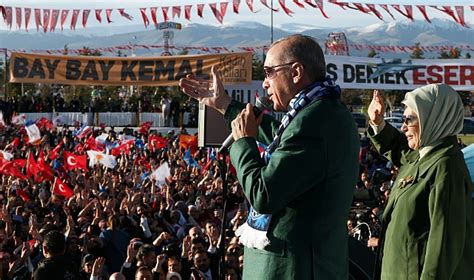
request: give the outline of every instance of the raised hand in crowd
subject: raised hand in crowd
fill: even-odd
[[[100,276],[103,271],[104,266],[105,262],[105,258],[101,257],[98,257],[94,262],[92,269],[92,271],[91,275],[95,277],[96,277]]]
[[[383,123],[385,111],[385,105],[382,97],[379,91],[374,89],[373,93],[373,97],[370,104],[368,108],[368,113],[370,122],[375,125],[379,125]]]

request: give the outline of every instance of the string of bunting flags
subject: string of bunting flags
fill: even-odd
[[[122,51],[142,49],[150,50],[157,49],[163,49],[165,45],[141,44],[127,44],[108,47],[89,48],[87,49],[82,48],[74,49],[33,49],[29,50],[23,49],[8,49],[8,53],[15,52],[45,53],[50,54],[75,55],[83,55],[88,52],[114,53],[118,51]],[[361,44],[347,44],[350,48],[361,51],[367,50],[368,51],[372,50],[385,53],[392,52],[401,52],[408,53],[418,48],[425,52],[430,52],[449,51],[455,49],[462,51],[474,51],[474,46],[468,45],[456,45],[458,46],[448,45],[427,46],[419,45],[383,45]],[[264,45],[260,46],[244,46],[231,48],[216,46],[212,47],[196,46],[169,46],[169,49],[174,49],[180,51],[184,50],[195,51],[202,53],[214,53],[242,51],[257,53],[266,52],[270,46]]]
[[[17,30],[21,30],[22,25],[27,32],[31,20],[33,16],[36,30],[45,32],[55,32],[58,24],[62,32],[68,21],[70,30],[75,30],[80,16],[82,25],[86,29],[91,12],[98,23],[104,22],[102,17],[105,13],[106,20],[109,24],[113,22],[112,18],[114,11],[124,18],[133,21],[134,17],[123,8],[85,9],[53,9],[22,7],[0,6],[0,10],[7,28],[12,28],[14,15]],[[465,18],[463,5],[411,5],[389,4],[377,4],[331,0],[327,0],[328,3],[338,6],[345,10],[350,9],[366,14],[375,16],[381,20],[385,20],[386,15],[395,20],[395,13],[400,14],[412,21],[414,20],[414,7],[420,12],[425,21],[432,23],[428,14],[429,9],[434,9],[445,13],[461,26],[468,27]],[[171,6],[151,7],[139,7],[139,13],[146,28],[153,22],[156,27],[159,21],[175,20],[183,15],[185,20],[191,21],[191,16],[194,10],[198,17],[203,18],[205,6],[209,8],[217,21],[222,24],[227,12],[230,3],[234,14],[239,14],[241,0],[226,1],[204,4],[188,4]],[[258,0],[263,6],[276,12],[282,11],[289,16],[297,13],[297,9],[315,8],[319,10],[324,18],[330,18],[324,10],[324,0],[292,0],[289,6],[285,0],[278,0],[279,7],[273,7],[268,4],[268,0]],[[244,0],[248,8],[253,14],[260,11],[253,6],[257,0]],[[474,5],[470,5],[470,10],[474,12]]]

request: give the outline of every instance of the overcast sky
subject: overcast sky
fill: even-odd
[[[125,11],[134,17],[132,22],[121,17],[115,9],[113,12],[111,25],[116,26],[135,24],[142,24],[142,19],[139,12],[139,8],[159,7],[164,6],[182,6],[181,19],[173,20],[182,23],[195,23],[220,25],[215,19],[208,5],[204,7],[204,15],[202,19],[197,16],[196,9],[196,3],[219,3],[219,0],[156,0],[152,1],[146,0],[139,1],[123,0],[119,1],[105,0],[84,0],[80,1],[58,0],[39,1],[35,0],[4,0],[2,5],[7,6],[18,7],[68,9],[125,8]],[[292,0],[286,0],[287,5],[295,14],[291,17],[285,14],[281,9],[274,13],[274,26],[278,27],[288,23],[299,23],[319,27],[335,27],[364,26],[375,23],[382,22],[377,17],[352,10],[344,10],[339,7],[324,0],[324,10],[330,18],[326,19],[321,14],[319,10],[308,6],[304,9],[297,7]],[[260,0],[254,0],[254,9],[258,13],[251,14],[245,0],[241,0],[239,14],[235,14],[232,10],[232,0],[230,0],[224,20],[224,25],[238,21],[257,21],[262,24],[270,25],[270,10],[262,5]],[[474,13],[467,5],[473,5],[473,0],[423,0],[372,1],[368,0],[363,3],[384,4],[437,5],[461,5],[465,6],[465,18],[468,23],[474,23]],[[89,16],[88,26],[107,26],[103,10],[102,15],[102,24],[98,24],[92,11]],[[430,18],[451,18],[443,13],[427,6],[427,11]],[[190,21],[184,20],[184,5],[193,4]],[[406,20],[404,16],[390,8],[397,20]],[[391,17],[381,8],[377,7],[387,21],[392,21]],[[422,20],[422,15],[414,6],[414,18]],[[81,14],[76,29],[81,29],[82,12]],[[0,19],[0,29],[6,29],[5,23]],[[30,27],[34,26],[34,15],[30,20]],[[278,0],[273,0],[274,7],[279,7]],[[66,26],[70,24],[71,11],[66,22]],[[16,30],[15,22],[13,18],[12,31]],[[162,19],[161,13],[159,9],[158,18]],[[171,8],[167,15],[171,17]],[[151,21],[149,9],[147,13]],[[266,0],[269,4],[272,0]],[[305,0],[299,0],[302,4]]]

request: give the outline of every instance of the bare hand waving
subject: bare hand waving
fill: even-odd
[[[378,90],[374,90],[373,94],[373,98],[368,108],[369,121],[376,125],[379,125],[383,123],[385,110],[385,105],[381,96]]]
[[[188,75],[184,78],[180,79],[179,84],[181,90],[189,96],[194,98],[208,106],[213,108],[224,114],[227,107],[231,100],[231,97],[226,94],[220,76],[215,65],[211,69],[212,78],[212,82],[198,78],[193,75]]]

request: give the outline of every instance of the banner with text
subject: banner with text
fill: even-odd
[[[327,70],[327,74],[339,84],[341,88],[356,89],[380,89],[403,90],[410,90],[427,84],[436,83],[445,83],[457,90],[474,90],[474,59],[393,59],[373,58],[342,56],[326,56]]]
[[[173,86],[178,84],[179,79],[189,74],[205,79],[209,79],[211,67],[216,64],[219,68],[224,84],[250,83],[252,79],[252,53],[247,52],[243,53],[235,53],[181,56],[141,57],[125,57],[75,56],[65,56],[19,53],[12,53],[10,60],[10,82],[17,83],[44,83],[67,84],[98,85],[138,85],[161,86]]]

